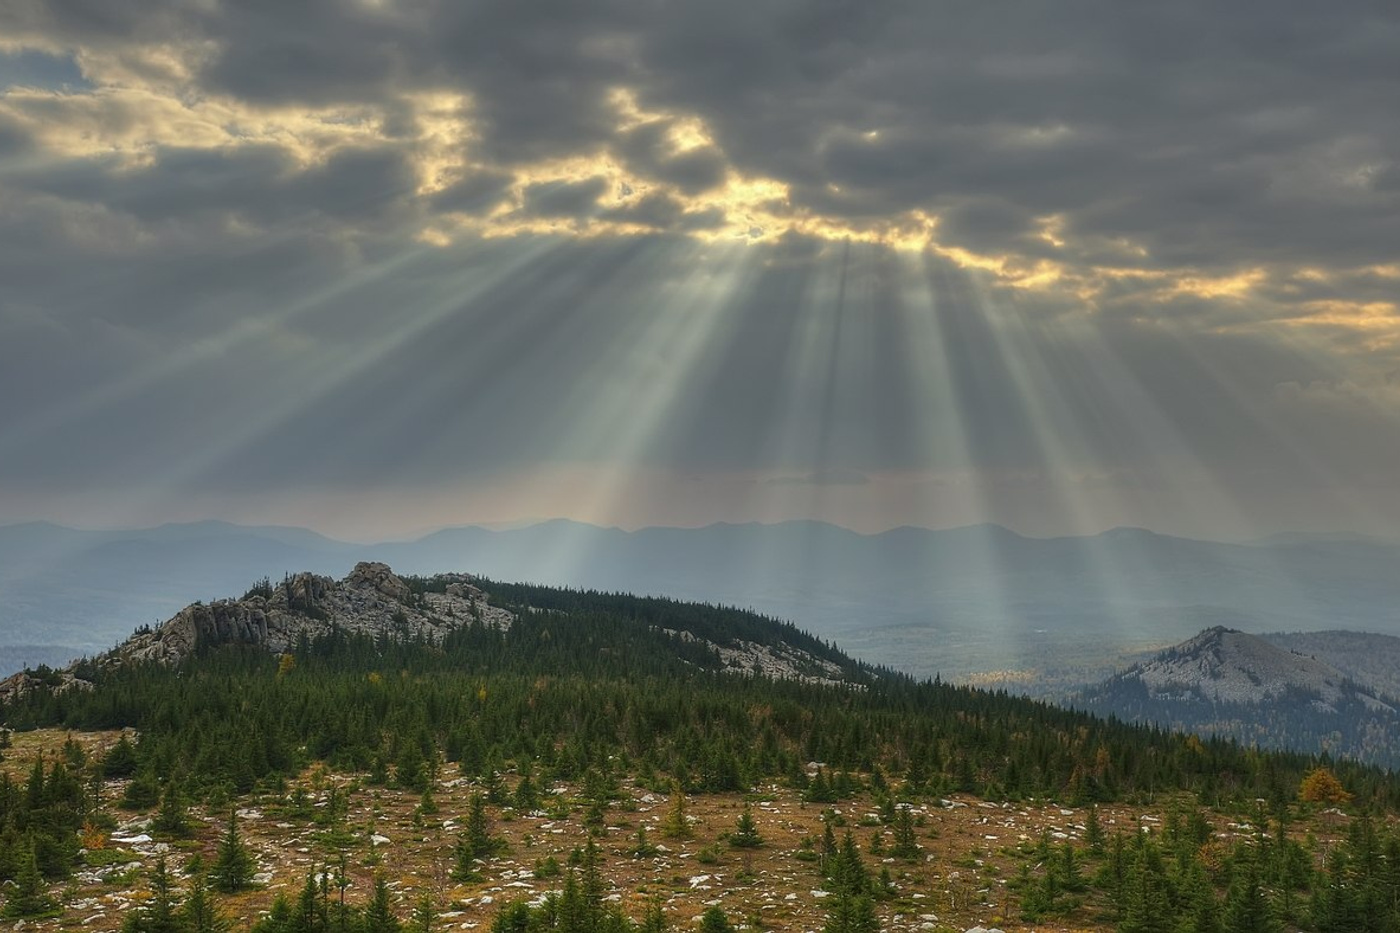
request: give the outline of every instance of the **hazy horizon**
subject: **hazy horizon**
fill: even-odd
[[[1059,534],[1033,534],[996,522],[984,522],[939,526],[904,524],[863,530],[821,519],[801,518],[736,521],[719,520],[689,525],[647,524],[632,525],[600,524],[562,516],[499,522],[466,522],[427,527],[373,537],[347,537],[315,526],[274,522],[246,522],[231,518],[211,517],[174,520],[151,525],[79,525],[41,518],[0,522],[0,529],[34,525],[47,525],[71,531],[114,534],[147,532],[173,527],[194,527],[207,524],[226,525],[245,530],[272,528],[290,531],[307,531],[336,543],[359,546],[412,542],[444,532],[468,529],[479,529],[498,532],[528,529],[559,522],[574,523],[606,531],[616,531],[629,534],[649,530],[700,530],[714,527],[750,525],[768,527],[786,525],[818,524],[865,537],[874,537],[903,529],[937,533],[983,528],[997,528],[1026,539],[1090,538],[1118,531],[1140,531],[1155,535],[1221,544],[1251,545],[1295,538],[1306,540],[1351,540],[1375,542],[1388,545],[1400,543],[1400,539],[1347,530],[1309,532],[1288,530],[1247,538],[1212,538],[1177,534],[1137,525],[1118,525],[1081,533]]]

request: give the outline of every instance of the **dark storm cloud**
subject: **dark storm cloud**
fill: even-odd
[[[529,185],[524,189],[521,213],[527,216],[542,217],[583,217],[593,212],[599,199],[608,188],[606,179],[596,177],[578,182],[545,182]]]
[[[433,208],[440,211],[480,214],[486,213],[506,199],[512,176],[504,172],[484,170],[470,173],[432,195]]]
[[[1238,484],[1264,475],[1293,490],[1373,475],[1375,464],[1400,460],[1400,432],[1386,416],[1400,345],[1384,316],[1400,281],[1386,270],[1400,242],[1399,14],[1392,3],[1064,3],[648,2],[155,2],[19,0],[0,6],[0,33],[52,79],[0,94],[0,397],[17,401],[0,410],[0,484],[136,484],[154,477],[201,490],[430,483],[527,464],[597,460],[615,438],[636,461],[674,469],[776,471],[779,486],[877,486],[882,471],[973,467],[1009,482],[1072,465],[1109,474],[1195,462]],[[1016,291],[947,259],[841,245],[842,234],[915,215],[936,218],[937,245],[1026,265],[1053,261],[1069,285]],[[644,438],[630,436],[637,411],[607,409],[609,379],[626,379],[637,408],[685,380]],[[732,225],[739,236],[770,238],[722,261],[686,235]],[[1180,278],[1262,270],[1246,298]],[[736,179],[766,181],[768,204],[735,204],[725,186]],[[421,235],[462,222],[471,231],[445,250],[422,245]],[[578,239],[517,235],[553,218]],[[701,308],[676,324],[659,313],[692,300]],[[1076,285],[1095,278],[1093,318]],[[909,275],[936,300],[918,307]]]
[[[206,214],[232,215],[264,225],[283,224],[311,214],[325,215],[343,222],[362,222],[403,203],[417,182],[402,152],[385,147],[340,149],[322,163],[308,167],[297,166],[282,147],[262,145],[223,150],[164,148],[150,164],[132,169],[115,169],[111,161],[81,160],[30,169],[19,174],[31,189],[72,201],[97,204],[144,221],[163,221]]]
[[[723,181],[727,165],[721,152],[710,146],[703,146],[678,155],[672,153],[666,136],[671,127],[667,121],[656,120],[621,133],[617,151],[629,168],[645,176],[670,182],[684,193],[694,195],[714,188]]]
[[[1400,194],[1390,180],[1400,151],[1400,125],[1390,117],[1400,84],[1393,53],[1400,40],[1400,16],[1391,5],[1366,2],[1233,4],[1008,3],[991,8],[818,2],[681,4],[353,3],[318,0],[309,3],[159,4],[22,3],[3,16],[17,34],[44,35],[54,44],[118,46],[143,36],[208,40],[214,53],[199,57],[198,80],[205,90],[263,105],[394,105],[400,94],[448,88],[469,95],[476,156],[500,164],[610,150],[635,171],[695,195],[714,188],[730,167],[789,183],[795,205],[839,216],[864,217],[918,208],[962,220],[996,201],[1029,215],[1063,215],[1063,234],[1088,241],[1127,237],[1145,247],[1152,267],[1323,261],[1351,266],[1388,261],[1400,236]],[[677,155],[665,147],[666,118],[620,130],[610,94],[629,87],[645,109],[699,117],[717,144]],[[1015,252],[1025,247],[1022,228],[981,226],[968,235],[987,250]],[[1069,244],[1064,258],[1092,260],[1091,247]]]

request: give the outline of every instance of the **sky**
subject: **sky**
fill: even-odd
[[[623,527],[818,518],[862,531],[994,521],[1032,535],[1090,533],[1122,524],[1225,540],[1296,531],[1400,536],[1400,16],[1394,2],[836,2],[280,0],[7,0],[0,20],[0,519],[110,528],[203,518],[299,525],[365,541],[451,525],[570,518]]]

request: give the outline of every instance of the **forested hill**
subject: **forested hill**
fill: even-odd
[[[157,784],[176,774],[199,794],[240,793],[319,759],[344,769],[405,769],[444,759],[474,774],[524,762],[561,781],[622,760],[644,775],[664,775],[695,791],[739,790],[768,777],[804,784],[808,762],[823,762],[825,772],[897,775],[917,793],[971,792],[994,797],[1049,796],[1078,802],[1136,797],[1173,789],[1194,790],[1205,800],[1288,797],[1314,761],[1302,755],[1261,753],[1104,720],[999,693],[925,682],[860,665],[835,649],[786,625],[745,611],[665,600],[494,583],[457,576],[401,579],[381,565],[363,565],[341,582],[307,576],[257,584],[242,600],[191,607],[155,631],[141,632],[112,653],[64,672],[32,671],[11,687],[0,716],[14,730],[51,725],[79,729],[139,729],[138,772]],[[1400,793],[1381,771],[1343,764],[1338,769],[1354,793],[1392,805]]]
[[[142,628],[112,650],[57,670],[43,667],[0,680],[0,701],[42,685],[59,692],[90,687],[101,673],[118,667],[146,664],[176,665],[202,651],[243,645],[282,655],[307,650],[311,644],[358,636],[378,642],[406,642],[440,646],[450,634],[471,626],[505,631],[515,626],[521,614],[601,631],[620,624],[630,627],[628,651],[644,664],[679,663],[701,669],[826,683],[861,682],[869,674],[859,662],[793,626],[738,609],[652,598],[492,582],[458,573],[401,578],[383,563],[361,562],[342,581],[310,573],[290,574],[277,584],[266,578],[253,584],[241,598],[191,604],[156,629]],[[546,658],[536,650],[521,658],[527,664],[546,664]],[[586,669],[587,658],[573,657],[566,662]]]

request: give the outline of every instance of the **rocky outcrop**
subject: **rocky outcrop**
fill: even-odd
[[[201,647],[234,644],[255,645],[276,653],[292,650],[302,638],[313,638],[333,630],[396,638],[440,638],[456,627],[478,620],[487,626],[508,627],[515,618],[508,611],[489,605],[486,596],[465,574],[447,574],[432,578],[431,592],[417,592],[383,563],[361,562],[342,580],[306,573],[289,576],[280,582],[262,581],[241,598],[189,605],[155,630],[141,630],[107,654],[59,671],[24,672],[0,682],[0,700],[42,682],[61,689],[86,686],[81,673],[97,668],[136,663],[177,663]]]

